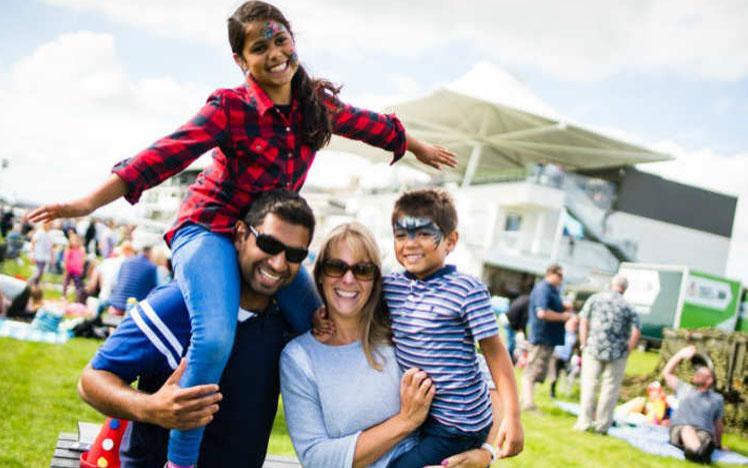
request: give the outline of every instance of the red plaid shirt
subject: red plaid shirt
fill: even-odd
[[[277,188],[299,191],[302,187],[315,154],[310,147],[302,143],[299,134],[302,117],[297,99],[292,101],[290,114],[286,115],[278,109],[260,86],[250,79],[246,84],[234,89],[219,89],[212,94],[198,114],[172,134],[161,139],[134,157],[118,163],[112,170],[127,184],[128,191],[124,198],[133,204],[138,201],[143,191],[158,184],[186,168],[190,163],[210,149],[217,147],[213,155],[213,164],[200,173],[181,206],[175,223],[164,237],[169,244],[177,229],[186,223],[196,223],[218,233],[231,233],[235,223],[244,213],[257,193]],[[331,98],[329,105],[331,110],[333,133],[394,152],[394,162],[401,158],[406,149],[405,128],[394,114],[384,115],[353,107]]]

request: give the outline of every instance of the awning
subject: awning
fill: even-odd
[[[555,164],[567,171],[621,167],[641,163],[669,160],[670,156],[640,146],[616,139],[565,121],[551,112],[539,113],[532,112],[491,100],[483,99],[450,89],[442,88],[425,97],[401,103],[385,109],[385,112],[395,112],[412,134],[418,138],[445,146],[459,155],[458,168],[443,171],[440,175],[447,180],[460,181],[463,185],[504,179],[513,172],[522,173],[530,166],[536,164]],[[355,141],[334,136],[329,149],[351,153],[386,162],[389,156],[383,151]],[[408,156],[404,162],[432,174],[437,173],[426,169],[413,158]],[[538,105],[523,107],[542,111]]]

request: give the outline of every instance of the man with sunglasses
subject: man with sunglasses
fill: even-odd
[[[191,330],[189,315],[179,288],[174,283],[157,289],[133,309],[114,333],[103,345],[83,372],[79,385],[79,392],[84,400],[106,415],[133,421],[121,445],[120,458],[124,467],[161,467],[165,464],[169,429],[190,429],[207,425],[200,452],[199,467],[262,466],[277,406],[279,390],[279,355],[290,337],[290,330],[301,332],[309,329],[308,321],[299,320],[297,331],[282,317],[274,294],[296,277],[314,232],[314,216],[308,204],[296,193],[277,190],[264,193],[255,200],[243,221],[238,221],[233,238],[242,279],[237,330],[231,356],[219,384],[180,388],[178,382],[186,367],[184,356],[189,345]],[[320,304],[316,301],[298,301],[296,315],[308,317]],[[215,295],[223,293],[220,285],[216,285]],[[137,390],[129,385],[137,379]]]
[[[546,271],[545,278],[534,286],[530,296],[528,310],[528,340],[530,344],[528,364],[523,373],[522,380],[522,407],[526,410],[534,410],[534,387],[536,383],[541,383],[545,380],[553,354],[553,348],[557,345],[563,345],[565,332],[564,324],[571,316],[571,311],[563,304],[559,289],[563,281],[563,268],[557,264],[551,264]]]

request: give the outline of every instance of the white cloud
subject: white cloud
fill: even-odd
[[[209,92],[187,83],[179,83],[168,77],[156,77],[135,81],[128,78],[118,60],[112,36],[82,31],[63,35],[37,48],[31,55],[12,65],[8,74],[0,78],[0,105],[5,110],[0,116],[0,139],[3,143],[3,154],[10,160],[10,167],[0,175],[4,193],[38,201],[53,201],[84,194],[106,178],[112,164],[133,154],[188,119],[204,101]]]
[[[748,9],[741,0],[706,2],[698,0],[637,0],[625,2],[602,2],[595,0],[579,0],[571,2],[528,2],[517,0],[460,2],[452,0],[399,2],[321,0],[316,2],[298,1],[277,2],[294,24],[302,51],[354,59],[381,53],[402,57],[413,57],[447,48],[452,54],[456,43],[472,51],[479,50],[487,59],[537,67],[555,76],[577,80],[596,80],[625,71],[644,72],[670,71],[691,76],[721,80],[737,80],[748,75]],[[224,20],[240,2],[229,0],[206,2],[199,0],[132,0],[124,3],[104,0],[47,0],[48,3],[85,11],[99,12],[117,21],[146,28],[160,35],[225,46]]]

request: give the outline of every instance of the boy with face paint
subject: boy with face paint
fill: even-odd
[[[446,258],[455,248],[458,240],[456,208],[448,192],[436,189],[422,189],[405,193],[395,203],[392,220],[396,258],[406,271],[387,275],[384,280],[384,296],[390,311],[396,356],[403,371],[415,367],[428,373],[437,389],[427,421],[421,428],[419,444],[393,461],[389,467],[400,468],[440,464],[446,458],[456,453],[475,448],[483,448],[491,453],[492,459],[514,456],[522,450],[524,439],[519,413],[519,405],[511,360],[498,335],[498,327],[490,306],[488,289],[477,278],[458,272],[453,265],[445,265]],[[497,441],[486,441],[492,421],[492,410],[488,390],[482,379],[475,349],[475,341],[479,343],[498,393],[503,416]]]

